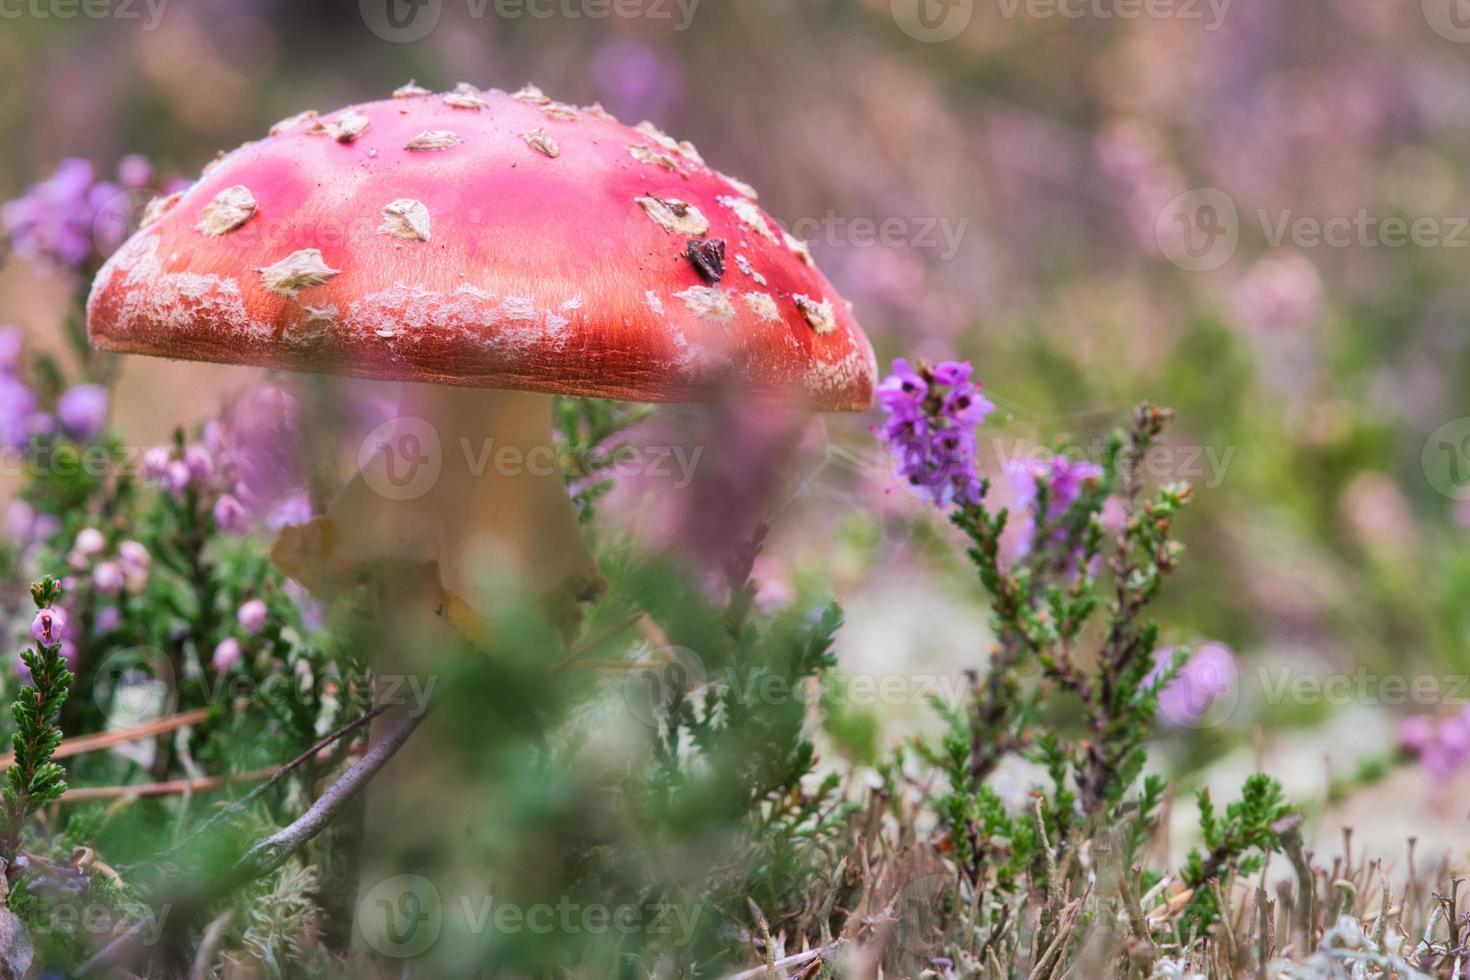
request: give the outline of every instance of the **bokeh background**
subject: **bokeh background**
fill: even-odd
[[[1431,847],[1462,847],[1470,740],[1470,402],[1467,397],[1470,230],[1470,12],[1457,0],[1156,0],[438,0],[331,3],[302,0],[163,0],[82,4],[43,1],[0,11],[0,201],[16,197],[69,156],[92,160],[102,175],[129,153],[147,156],[159,187],[297,112],[380,98],[410,78],[439,91],[460,81],[512,90],[533,81],[558,100],[601,103],[630,124],[646,117],[761,191],[763,205],[802,239],[855,309],[885,363],[894,356],[971,359],[999,410],[985,426],[985,463],[998,477],[1008,460],[1053,447],[1084,455],[1143,398],[1174,406],[1179,418],[1151,475],[1194,482],[1199,502],[1181,527],[1191,553],[1161,612],[1171,644],[1213,644],[1204,702],[1166,717],[1162,756],[1179,785],[1238,785],[1242,773],[1263,763],[1313,815],[1319,840],[1348,824],[1378,853],[1397,854],[1410,833]],[[930,722],[923,694],[983,661],[988,647],[981,588],[967,579],[955,534],[896,485],[863,417],[811,421],[782,472],[769,550],[759,569],[772,600],[808,581],[836,591],[850,614],[839,648],[844,672],[905,679],[904,693],[861,708],[877,751]],[[123,368],[113,407],[128,438],[156,443],[178,422],[205,419],[252,372],[131,359]],[[36,345],[61,352],[70,273],[10,253],[0,274],[0,322],[18,323]],[[650,505],[630,486],[610,519],[643,520]],[[739,471],[741,456],[711,450],[701,465]],[[1420,761],[1399,744],[1409,719],[1419,746],[1434,744]]]

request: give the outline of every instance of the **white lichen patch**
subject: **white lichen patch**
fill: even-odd
[[[815,264],[808,246],[804,241],[796,238],[783,229],[782,233],[785,244],[805,265],[814,267]]]
[[[404,99],[431,95],[433,94],[430,90],[419,85],[413,79],[408,82],[394,91],[391,96],[396,99]]]
[[[646,293],[646,302],[652,312],[657,316],[661,317],[665,315],[665,310],[661,300],[655,291],[649,289]]]
[[[640,163],[662,167],[667,170],[683,175],[685,172],[671,154],[659,152],[644,144],[636,144],[629,147],[630,156]]]
[[[758,200],[758,193],[752,186],[745,182],[722,172],[717,172],[719,177],[725,181],[730,187],[737,191],[740,195],[753,201]]]
[[[673,295],[683,300],[687,307],[699,318],[722,325],[728,325],[735,317],[736,311],[727,294],[716,288],[701,286],[694,286]]]
[[[488,104],[483,99],[478,89],[468,83],[460,82],[454,90],[443,97],[443,102],[453,108],[477,111],[487,108]]]
[[[164,215],[176,205],[183,195],[182,190],[167,195],[156,196],[146,205],[140,222],[140,228],[146,228],[160,220]]]
[[[818,302],[802,294],[796,294],[794,300],[796,305],[814,331],[821,336],[833,332],[836,328],[836,321],[832,305],[829,299]]]
[[[583,111],[588,114],[612,122],[618,122],[617,118],[605,109],[600,102],[595,102],[591,105],[583,108]]]
[[[541,112],[550,119],[562,121],[575,121],[579,118],[579,114],[575,107],[559,102],[551,101],[541,107]]]
[[[524,103],[537,106],[543,106],[549,104],[552,100],[548,97],[535,84],[527,84],[511,95],[512,99]]]
[[[742,298],[746,305],[762,320],[773,322],[781,322],[781,316],[774,298],[767,293],[751,291],[743,294]]]
[[[347,110],[325,123],[323,127],[326,134],[339,143],[352,143],[366,131],[370,124],[370,119],[363,113],[353,110]]]
[[[377,231],[404,239],[427,242],[431,239],[431,223],[429,211],[423,203],[417,200],[405,198],[396,200],[385,206],[383,210],[384,221]]]
[[[213,159],[204,166],[201,173],[201,177],[207,177],[217,169],[223,162],[227,155],[223,150],[219,150]]]
[[[709,220],[693,205],[673,198],[663,199],[650,195],[636,198],[636,201],[653,220],[667,231],[676,234],[694,236],[704,236],[709,230]]]
[[[749,199],[741,197],[722,196],[718,198],[720,204],[733,212],[742,225],[755,232],[772,243],[779,245],[779,241],[758,206]]]
[[[314,247],[297,251],[276,263],[258,270],[264,284],[271,292],[294,299],[300,290],[322,285],[341,272],[327,266],[320,251]]]
[[[764,286],[768,285],[768,281],[764,275],[755,271],[749,259],[743,254],[737,253],[736,258],[736,262],[738,267],[742,273],[751,278],[760,285]]]
[[[221,190],[204,209],[195,228],[206,235],[220,236],[242,227],[257,211],[257,203],[251,192],[241,184]]]
[[[308,305],[304,307],[306,315],[305,322],[309,324],[316,323],[325,323],[330,324],[335,322],[338,315],[338,307],[331,305],[319,307]]]
[[[558,142],[544,130],[539,128],[522,134],[522,137],[529,146],[550,158],[555,158],[559,156],[560,150]]]
[[[692,143],[676,140],[661,130],[654,124],[646,120],[638,124],[635,129],[656,144],[669,152],[677,154],[699,163],[704,163],[702,158]]]
[[[412,151],[436,151],[446,149],[454,145],[459,141],[459,137],[451,131],[439,130],[428,130],[418,134],[406,144],[405,149]]]
[[[316,110],[307,110],[279,121],[270,127],[269,134],[275,136],[294,130],[308,122],[313,122],[319,117]]]

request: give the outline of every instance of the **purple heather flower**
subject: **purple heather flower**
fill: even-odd
[[[171,460],[164,469],[160,483],[163,489],[176,499],[181,498],[189,486],[193,475],[188,465],[183,460]]]
[[[1429,716],[1418,716],[1405,719],[1398,725],[1398,737],[1400,744],[1417,754],[1421,763],[1430,774],[1441,778],[1447,776],[1470,761],[1470,706],[1453,715],[1439,719]]]
[[[132,154],[124,157],[118,164],[117,171],[118,182],[126,189],[136,189],[146,187],[153,179],[153,169],[147,158],[137,154]]]
[[[90,564],[92,560],[100,556],[107,549],[107,541],[105,535],[96,528],[87,527],[79,531],[74,541],[69,560],[74,567],[83,568]]]
[[[23,196],[0,206],[0,221],[16,252],[29,258],[41,259],[70,268],[80,268],[93,254],[96,247],[94,229],[99,212],[122,193],[122,188],[109,182],[98,181],[92,164],[80,159],[62,160],[50,178],[28,187]]]
[[[223,640],[217,645],[212,654],[210,663],[212,668],[218,672],[224,672],[229,670],[241,660],[243,653],[240,643],[233,636]]]
[[[84,384],[72,387],[62,394],[57,403],[57,417],[66,433],[79,441],[87,441],[99,434],[105,425],[108,411],[108,393],[101,385]]]
[[[1041,487],[1046,487],[1048,499],[1045,521],[1051,524],[1064,516],[1080,496],[1088,482],[1100,479],[1103,474],[1101,467],[1089,461],[1074,461],[1061,454],[1055,454],[1044,460],[1032,458],[1011,461],[1003,467],[1013,487],[1013,511],[1026,513],[1017,549],[1017,557],[1027,555],[1037,543],[1033,540],[1040,515],[1035,512]],[[1064,527],[1054,530],[1055,543],[1064,544],[1066,535]]]
[[[940,506],[975,504],[980,500],[980,480],[976,467],[976,443],[973,430],[994,408],[971,380],[972,366],[962,362],[944,362],[929,368],[917,369],[901,358],[893,363],[893,373],[880,383],[877,398],[888,417],[877,431],[897,460],[898,476],[920,496]]]
[[[24,446],[28,442],[32,429],[32,423],[37,413],[37,396],[28,386],[13,376],[0,373],[0,445],[12,448]]]
[[[60,644],[63,638],[67,625],[65,616],[59,608],[47,608],[38,611],[31,626],[31,635],[35,641],[45,647],[56,646]]]
[[[114,631],[120,627],[122,622],[122,614],[117,606],[103,606],[96,610],[93,620],[93,629],[94,635],[101,636]]]
[[[619,115],[655,119],[668,116],[682,100],[685,86],[684,72],[678,58],[666,50],[638,39],[627,37],[616,37],[605,43],[592,58],[591,72],[600,97]]]
[[[115,595],[122,591],[126,581],[122,567],[116,561],[102,561],[97,564],[92,573],[92,583],[94,590],[103,595]]]
[[[1219,643],[1206,643],[1196,649],[1172,680],[1159,692],[1158,709],[1161,716],[1175,727],[1203,727],[1211,710],[1221,699],[1230,697],[1236,689],[1238,673],[1234,656],[1228,648]],[[1175,650],[1164,648],[1155,653],[1155,666],[1145,683],[1153,683],[1163,676],[1173,662]]]
[[[240,606],[237,612],[237,620],[242,629],[251,634],[258,632],[265,624],[268,617],[268,609],[264,601],[257,598],[248,600]]]
[[[144,479],[161,481],[165,475],[172,457],[171,449],[167,445],[153,446],[144,452],[141,459],[141,474]]]
[[[233,482],[232,494],[255,517],[266,517],[283,506],[293,515],[299,513],[302,496],[299,460],[298,403],[294,397],[279,387],[266,386],[250,390],[233,400],[223,414],[218,428],[212,437],[220,447],[217,461]]]
[[[130,593],[137,594],[145,590],[152,561],[151,556],[145,546],[135,540],[125,540],[118,545],[117,557],[124,576],[125,587]]]
[[[214,520],[217,528],[222,532],[236,534],[245,534],[249,529],[248,516],[244,508],[236,498],[228,493],[219,497],[214,506],[213,511]]]
[[[19,368],[21,355],[24,345],[24,337],[22,331],[17,327],[12,325],[0,326],[0,372],[13,373]]]
[[[195,444],[187,447],[184,452],[184,460],[194,479],[200,482],[207,482],[213,477],[215,470],[214,459],[208,450],[203,446]]]

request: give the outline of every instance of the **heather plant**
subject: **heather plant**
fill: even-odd
[[[1151,751],[1161,702],[1184,712],[1204,661],[1149,616],[1184,555],[1175,526],[1194,498],[1188,484],[1148,485],[1141,465],[1171,419],[1168,410],[1143,404],[1094,459],[1055,453],[1008,464],[1012,506],[999,508],[977,435],[996,410],[966,363],[896,363],[881,387],[879,437],[904,488],[950,522],[990,611],[990,649],[972,649],[963,697],[932,702],[940,731],[883,752],[842,696],[842,610],[824,581],[803,581],[779,602],[760,602],[760,560],[774,532],[717,514],[739,546],[706,568],[624,532],[607,513],[615,460],[651,409],[589,399],[561,398],[555,408],[568,492],[595,545],[608,586],[569,640],[519,596],[502,597],[491,635],[445,639],[444,668],[408,712],[373,695],[377,635],[365,592],[323,605],[281,576],[267,555],[271,531],[311,516],[330,484],[304,465],[309,395],[280,381],[230,394],[217,419],[157,446],[128,447],[108,423],[112,365],[77,346],[81,378],[28,351],[16,330],[0,332],[0,437],[28,461],[8,527],[3,603],[13,634],[32,638],[7,681],[14,755],[4,775],[7,967],[72,975],[353,976],[414,966],[435,974],[734,976],[1151,977],[1457,975],[1468,930],[1447,874],[1414,870],[1395,889],[1383,865],[1346,853],[1325,870],[1304,847],[1301,816],[1269,774],[1253,774],[1223,806],[1199,790],[1197,843],[1175,866],[1159,843],[1176,791]],[[454,786],[433,786],[422,819],[463,815],[470,841],[458,851],[428,841],[412,854],[413,902],[365,872],[364,787],[410,738],[454,771]],[[85,274],[108,241],[82,238],[114,186],[72,162],[5,214],[15,248]],[[369,926],[384,907],[419,915],[431,896],[440,902],[434,940],[421,949]],[[560,915],[551,930],[477,926],[452,911],[508,907]],[[637,919],[628,930],[589,927],[596,908]],[[998,777],[1018,763],[1028,776],[1019,796]],[[137,187],[143,164],[132,160],[118,180]],[[467,855],[476,865],[471,892],[459,872]],[[1454,733],[1436,728],[1420,741],[1436,746]]]

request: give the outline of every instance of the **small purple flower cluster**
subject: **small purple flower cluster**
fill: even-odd
[[[1444,778],[1470,761],[1470,706],[1448,717],[1416,716],[1404,719],[1398,726],[1398,738],[1400,745],[1416,754],[1424,767],[1433,776]]]
[[[981,393],[978,385],[971,381],[972,367],[968,362],[945,362],[915,368],[902,358],[893,362],[893,373],[882,381],[877,391],[878,402],[889,418],[876,431],[897,459],[899,475],[917,495],[939,506],[979,504],[982,483],[977,470],[975,429],[995,408]]]
[[[152,168],[144,158],[135,155],[123,159],[118,166],[115,182],[99,178],[91,162],[74,158],[64,159],[50,177],[29,187],[22,196],[0,206],[0,223],[17,254],[72,269],[79,269],[95,254],[108,255],[125,239],[134,207],[128,192],[144,188],[153,178]]]
[[[32,437],[48,437],[60,433],[79,442],[89,441],[101,433],[106,424],[109,402],[107,389],[95,384],[79,384],[64,392],[58,400],[54,416],[42,410],[36,393],[21,376],[24,339],[19,327],[0,325],[0,446],[16,449],[27,444]]]
[[[257,522],[273,530],[287,524],[305,523],[312,515],[311,501],[300,477],[298,428],[299,406],[294,396],[275,386],[262,386],[245,391],[231,402],[218,421],[207,424],[201,441],[181,448],[171,445],[154,446],[142,455],[143,479],[155,482],[174,499],[183,500],[191,487],[199,493],[201,502],[210,509],[216,528],[227,533],[246,534]]]
[[[1004,469],[1012,484],[1014,497],[1012,507],[1014,511],[1024,512],[1026,516],[1017,548],[1017,557],[1024,556],[1041,543],[1034,540],[1041,515],[1037,512],[1041,489],[1045,487],[1047,500],[1045,523],[1052,524],[1065,515],[1087,487],[1101,478],[1103,474],[1101,467],[1089,461],[1074,461],[1061,454],[1054,454],[1046,459],[1031,458],[1007,462]],[[1065,544],[1066,529],[1057,527],[1052,534],[1054,544]]]

